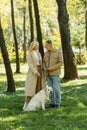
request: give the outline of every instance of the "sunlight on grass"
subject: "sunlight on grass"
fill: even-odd
[[[25,88],[17,88],[17,90],[23,90]]]
[[[26,77],[26,75],[22,74],[18,74],[14,75],[15,80],[18,81],[25,81]],[[22,77],[22,75],[23,75],[23,76]]]
[[[0,76],[0,82],[5,82],[7,79],[6,75],[1,73]]]
[[[1,119],[4,121],[2,122],[7,121],[11,121],[15,120],[15,117],[11,117],[13,116],[9,117],[11,116]]]
[[[81,102],[79,102],[78,105],[79,107],[84,108],[85,108],[84,104]]]

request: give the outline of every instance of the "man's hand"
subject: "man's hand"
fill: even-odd
[[[53,70],[49,67],[49,68],[46,69],[49,71]]]
[[[49,68],[45,68],[44,66],[44,69],[47,73],[47,71],[51,71],[52,70],[49,66]]]

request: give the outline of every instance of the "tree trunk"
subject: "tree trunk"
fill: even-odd
[[[12,22],[13,32],[15,44],[16,58],[16,73],[20,73],[20,68],[19,57],[18,44],[16,34],[15,26],[14,13],[13,0],[11,0],[11,12]]]
[[[85,16],[86,28],[85,35],[85,39],[86,51],[87,49],[87,8],[86,10]]]
[[[56,0],[56,1],[58,5],[58,18],[60,31],[61,37],[62,48],[63,52],[64,66],[64,79],[77,79],[79,78],[77,70],[75,55],[74,54],[70,43],[71,41],[70,37],[70,33],[68,21],[69,21],[69,16],[67,12],[66,4],[66,0]]]
[[[24,62],[26,62],[26,27],[25,29],[26,21],[26,0],[24,0],[25,5],[24,3],[23,15],[24,13],[23,22],[23,32],[24,36],[23,49],[24,54],[23,57]]]
[[[7,92],[15,92],[15,88],[13,76],[11,67],[9,58],[7,50],[5,44],[4,36],[3,35],[3,31],[1,25],[1,21],[0,24],[0,45],[3,59],[5,67],[7,78],[8,85]]]
[[[34,39],[34,24],[32,11],[32,1],[30,0],[28,0],[29,13],[30,26],[30,34],[31,38],[30,36],[30,40],[29,45]]]
[[[35,15],[36,25],[37,35],[37,39],[39,43],[40,47],[39,48],[40,53],[41,53],[43,59],[44,54],[42,42],[42,36],[40,24],[40,18],[39,13],[37,0],[33,0],[34,8]]]

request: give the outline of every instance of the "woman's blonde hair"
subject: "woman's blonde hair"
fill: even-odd
[[[35,48],[36,44],[40,44],[39,43],[38,41],[32,41],[29,48],[29,51],[31,51]]]

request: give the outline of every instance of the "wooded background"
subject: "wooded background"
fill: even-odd
[[[21,72],[20,68],[21,58],[25,64],[26,60],[27,51],[31,42],[31,41],[36,40],[39,42],[40,46],[40,52],[43,59],[44,53],[44,46],[45,42],[47,39],[51,39],[56,47],[61,49],[63,54],[64,68],[64,79],[79,79],[79,77],[77,67],[77,63],[81,64],[86,63],[87,63],[87,32],[87,1],[85,0],[54,0],[48,0],[50,1],[44,0],[13,0],[7,0],[3,1],[0,1],[0,46],[1,50],[0,55],[0,63],[4,63],[7,77],[8,86],[7,91],[9,91],[14,92],[15,90],[14,80],[10,62],[11,63],[14,62],[16,63],[16,73],[20,73]],[[3,56],[3,60],[2,62],[2,58]]]

